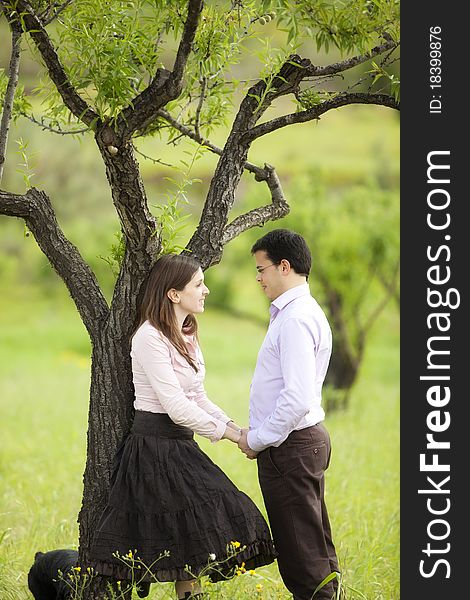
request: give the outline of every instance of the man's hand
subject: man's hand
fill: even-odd
[[[256,458],[256,457],[258,453],[252,450],[249,446],[247,442],[247,437],[248,429],[242,429],[240,438],[238,442],[238,446],[243,453],[248,457],[246,458],[252,459]]]

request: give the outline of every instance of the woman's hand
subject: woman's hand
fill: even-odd
[[[238,446],[243,453],[248,457],[246,458],[252,459],[256,458],[258,453],[251,449],[248,444],[247,439],[248,429],[242,429],[241,432],[240,437],[238,441]]]
[[[225,424],[229,427],[237,431],[237,432],[241,432],[242,431],[242,427],[241,427],[232,420],[231,420]]]
[[[230,422],[226,424],[226,428],[224,433],[222,437],[224,439],[228,439],[233,442],[237,444],[238,444],[239,441],[241,437],[242,431],[242,429],[237,427],[233,422]]]

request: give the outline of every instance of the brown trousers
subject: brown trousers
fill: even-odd
[[[279,570],[284,583],[296,600],[310,600],[317,585],[333,571],[339,571],[336,553],[333,542],[327,510],[324,499],[324,472],[329,464],[331,451],[330,438],[326,429],[321,423],[301,430],[292,432],[279,447],[269,447],[257,456],[259,480],[278,556]],[[314,600],[330,600],[338,586],[335,580],[316,593]]]

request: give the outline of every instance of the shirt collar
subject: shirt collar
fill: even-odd
[[[300,297],[305,296],[310,294],[310,290],[307,282],[296,286],[288,290],[279,296],[272,302],[271,307],[271,313],[277,314],[281,310],[288,304],[294,300]]]

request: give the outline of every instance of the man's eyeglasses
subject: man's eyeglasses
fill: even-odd
[[[258,274],[262,274],[266,269],[272,266],[279,266],[275,263],[272,263],[268,265],[263,267],[256,267],[257,272]]]

